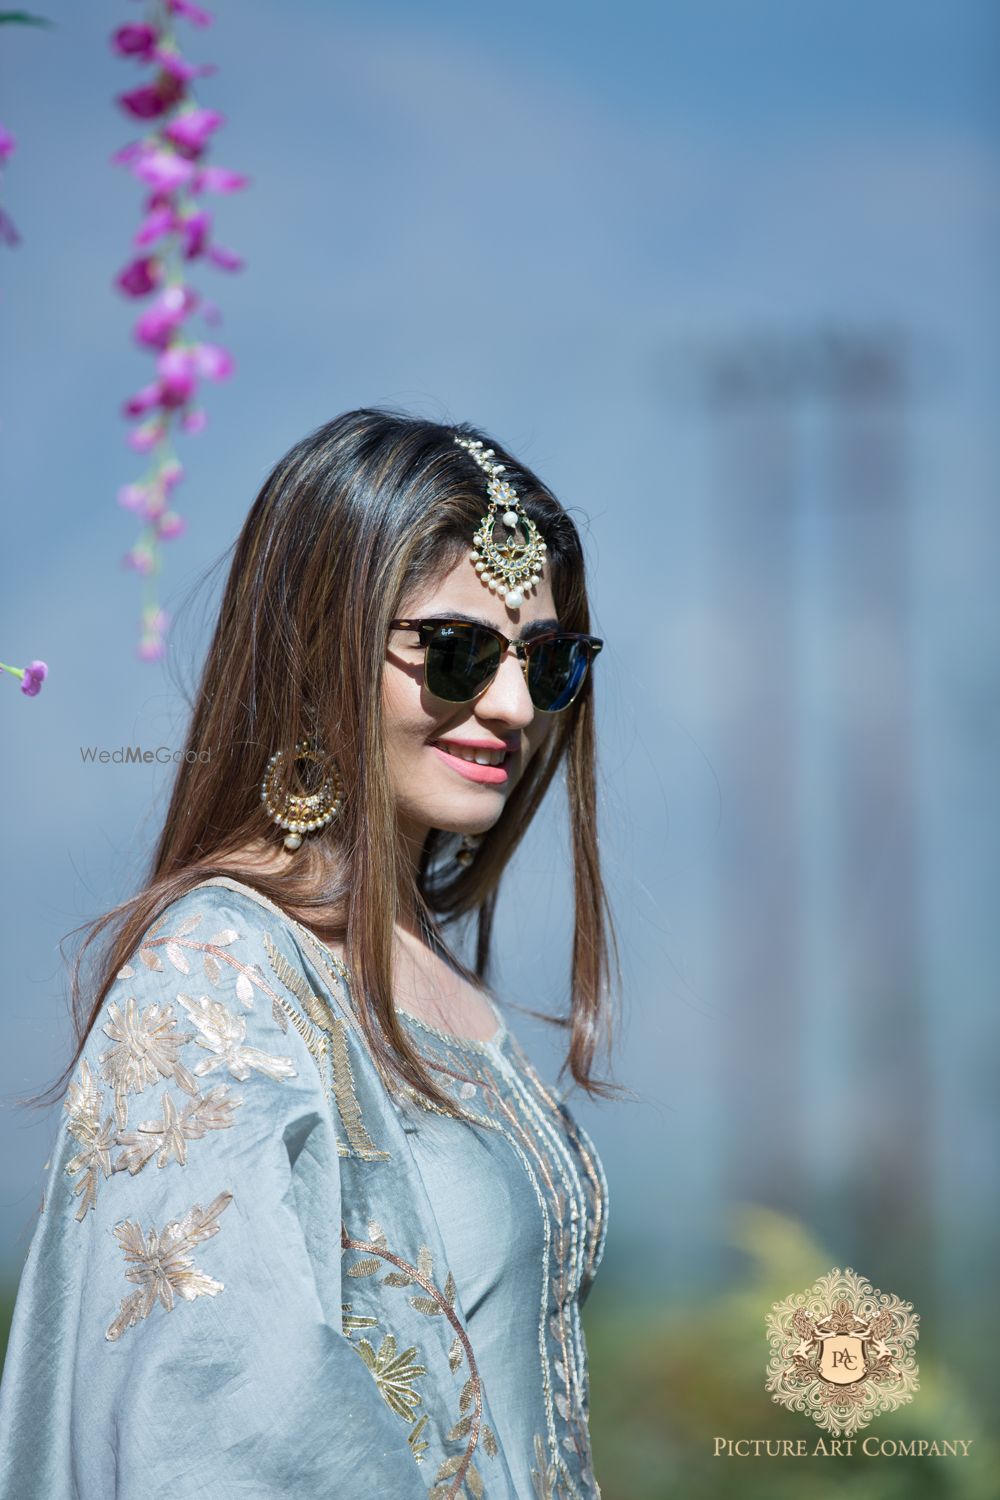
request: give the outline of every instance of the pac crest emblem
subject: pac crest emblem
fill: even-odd
[[[808,1414],[820,1426],[835,1434],[853,1434],[882,1412],[894,1409],[911,1401],[918,1386],[918,1369],[914,1354],[919,1319],[911,1304],[872,1288],[871,1284],[849,1268],[832,1270],[809,1289],[774,1305],[766,1320],[771,1351],[765,1384],[775,1402]]]

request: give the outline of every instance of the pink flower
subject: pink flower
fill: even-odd
[[[165,435],[165,428],[161,420],[152,420],[131,431],[127,436],[126,441],[133,450],[140,452],[148,452],[161,441]]]
[[[137,543],[130,551],[123,555],[122,561],[123,565],[145,576],[149,575],[153,569],[153,559],[152,554],[147,545],[142,543]]]
[[[164,540],[173,539],[181,535],[186,528],[186,520],[177,513],[172,511],[165,511],[155,522],[157,533],[160,538]]]
[[[133,175],[161,191],[171,191],[191,181],[195,170],[192,163],[175,152],[171,151],[153,149],[139,156],[132,168]]]
[[[173,229],[175,222],[175,216],[174,209],[169,203],[159,204],[148,212],[134,238],[134,243],[138,245],[147,244],[167,233]]]
[[[244,268],[245,260],[237,254],[218,245],[211,245],[207,253],[210,260],[221,268],[228,270],[238,270]]]
[[[177,458],[171,458],[162,465],[158,477],[167,493],[178,484],[184,476],[184,467]]]
[[[158,357],[157,368],[160,378],[160,402],[165,407],[184,406],[196,391],[197,377],[193,359],[189,350],[181,346],[171,346]]]
[[[127,399],[123,404],[123,415],[130,417],[138,416],[160,404],[161,396],[160,384],[158,382],[144,387]]]
[[[206,27],[212,23],[213,17],[205,10],[187,0],[167,0],[168,10],[175,14],[184,16],[197,26]]]
[[[250,180],[246,175],[221,167],[207,165],[196,170],[191,186],[192,192],[197,193],[212,191],[225,194],[239,190],[248,184]]]
[[[204,249],[212,221],[211,215],[205,210],[189,215],[181,221],[180,226],[183,236],[183,258],[192,259],[200,255]]]
[[[110,157],[111,164],[123,164],[128,162],[151,149],[147,143],[143,141],[127,143]]]
[[[154,55],[153,51],[158,40],[158,33],[155,28],[147,24],[127,24],[118,28],[113,34],[111,41],[113,50],[120,56],[135,56],[146,59]]]
[[[142,623],[144,631],[150,634],[161,634],[167,629],[172,618],[170,613],[154,604],[145,607],[142,614]]]
[[[217,70],[216,64],[193,65],[185,61],[178,53],[174,53],[162,48],[157,48],[152,55],[155,60],[159,62],[161,66],[182,82],[187,82],[197,77],[213,75]]]
[[[165,643],[161,636],[143,636],[140,640],[136,649],[138,655],[142,660],[151,661],[162,659],[165,654]]]
[[[198,295],[186,287],[172,286],[165,289],[150,308],[137,321],[133,330],[137,341],[148,346],[166,348],[169,344],[175,330],[198,305]]]
[[[35,696],[39,693],[42,683],[49,672],[45,662],[38,660],[30,662],[24,669],[24,674],[20,690],[27,696]]]
[[[2,208],[0,208],[0,239],[9,246],[13,246],[21,242],[21,236],[14,223]]]
[[[16,144],[16,138],[14,138],[6,127],[0,124],[0,163],[6,160],[11,155]]]
[[[154,256],[135,259],[117,276],[116,285],[129,296],[143,296],[154,290],[162,280],[163,270],[161,262]]]
[[[224,380],[231,376],[235,367],[232,355],[220,346],[202,343],[191,347],[198,373],[207,378],[215,380]]]
[[[119,488],[117,496],[118,502],[123,508],[140,514],[145,512],[147,497],[147,491],[145,487],[139,484],[131,483]]]
[[[163,130],[163,135],[176,145],[185,149],[193,154],[198,154],[203,150],[209,135],[224,122],[225,117],[217,111],[195,106],[176,116]]]
[[[127,93],[117,96],[117,101],[125,111],[140,119],[158,118],[175,105],[184,94],[184,83],[169,72],[161,72],[154,83],[142,86]]]

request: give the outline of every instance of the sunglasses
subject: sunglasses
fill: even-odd
[[[604,641],[582,633],[551,631],[526,641],[513,641],[488,625],[459,620],[439,619],[420,620],[396,619],[389,622],[390,628],[416,631],[425,652],[424,681],[429,692],[445,701],[460,703],[471,701],[485,691],[496,675],[506,651],[511,648],[520,659],[533,705],[545,713],[561,712],[574,701],[586,680],[592,659],[601,651]]]

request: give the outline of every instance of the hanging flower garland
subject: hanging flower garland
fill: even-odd
[[[172,492],[186,472],[170,445],[175,424],[188,435],[203,430],[208,417],[196,403],[200,379],[223,380],[230,377],[235,367],[231,354],[218,344],[201,341],[184,327],[199,308],[207,323],[217,323],[221,316],[214,304],[203,301],[185,280],[188,263],[206,259],[226,272],[242,269],[244,260],[211,240],[212,215],[199,201],[204,193],[233,193],[248,184],[248,177],[204,161],[209,139],[224,121],[222,114],[199,106],[192,96],[192,80],[216,72],[215,64],[194,65],[183,58],[172,32],[174,17],[182,17],[197,27],[207,27],[214,17],[190,0],[156,0],[150,21],[119,26],[110,41],[117,56],[157,66],[153,80],[117,97],[117,104],[134,120],[155,121],[148,135],[116,152],[111,162],[125,165],[148,189],[142,222],[132,241],[140,252],[119,274],[114,285],[128,297],[152,299],[132,329],[137,343],[156,357],[156,378],[123,403],[124,416],[144,419],[127,435],[128,446],[151,457],[143,477],[120,488],[117,502],[144,522],[140,537],[121,561],[143,577],[144,597],[138,655],[147,661],[163,657],[170,618],[156,599],[155,580],[161,569],[161,544],[180,535],[187,524],[171,503]]]
[[[19,232],[11,219],[0,205],[0,238],[7,246],[13,246],[19,243],[21,238]],[[0,121],[0,168],[5,164],[13,152],[17,141]]]
[[[26,667],[20,668],[0,663],[0,669],[21,681],[21,692],[30,697],[37,696],[48,671],[46,663],[36,659]],[[16,24],[42,26],[49,26],[53,23],[46,18],[19,11],[0,13],[0,24]],[[11,218],[0,205],[0,241],[11,247],[21,243],[21,237]],[[6,164],[14,150],[16,140],[5,126],[0,122],[0,167]]]

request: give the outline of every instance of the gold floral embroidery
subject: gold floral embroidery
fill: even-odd
[[[106,1331],[106,1340],[116,1341],[124,1332],[149,1315],[158,1300],[168,1312],[173,1309],[176,1296],[189,1301],[201,1295],[215,1295],[224,1289],[224,1284],[193,1266],[190,1254],[195,1246],[219,1232],[218,1217],[232,1200],[232,1192],[222,1191],[204,1209],[197,1203],[178,1221],[170,1221],[160,1233],[151,1225],[145,1238],[140,1225],[131,1219],[119,1223],[114,1231],[128,1264],[125,1277],[140,1287],[121,1300],[119,1312]]]
[[[214,1055],[203,1059],[194,1066],[194,1073],[201,1077],[223,1066],[238,1080],[245,1081],[255,1069],[276,1080],[296,1077],[297,1073],[290,1058],[272,1055],[252,1046],[244,1045],[246,1022],[242,1015],[231,1013],[222,1002],[205,996],[194,998],[179,993],[177,999],[197,1029],[198,1045]]]
[[[538,1467],[536,1485],[552,1491],[552,1500],[582,1494],[560,1452],[554,1413],[565,1423],[560,1446],[578,1457],[579,1479],[588,1494],[599,1495],[592,1471],[585,1405],[585,1362],[576,1296],[588,1262],[588,1205],[583,1173],[570,1148],[573,1134],[561,1128],[567,1123],[557,1104],[539,1079],[514,1038],[509,1038],[512,1051],[522,1065],[516,1069],[506,1055],[494,1056],[483,1045],[442,1033],[444,1060],[428,1055],[427,1062],[455,1086],[472,1076],[480,1090],[482,1112],[470,1117],[504,1135],[522,1161],[543,1215],[544,1235],[542,1293],[539,1328],[540,1349],[546,1347],[544,1332],[546,1325],[556,1346],[555,1354],[544,1353],[540,1370],[548,1420],[548,1458]],[[562,1389],[553,1389],[553,1375]],[[461,1097],[460,1086],[452,1094]]]
[[[118,1134],[116,1143],[127,1147],[114,1162],[114,1171],[128,1170],[134,1177],[158,1151],[157,1165],[161,1168],[174,1159],[182,1166],[186,1164],[188,1140],[203,1138],[207,1130],[216,1130],[232,1126],[234,1111],[242,1105],[242,1100],[230,1097],[228,1085],[220,1085],[205,1094],[186,1101],[180,1112],[170,1094],[164,1094],[162,1101],[162,1119],[141,1122],[134,1132]]]
[[[184,1090],[193,1095],[198,1092],[197,1082],[180,1061],[178,1054],[182,1045],[193,1038],[193,1033],[176,1031],[177,1020],[171,1005],[152,1004],[140,1013],[135,996],[126,998],[124,1015],[114,1001],[108,1004],[109,1021],[101,1029],[117,1044],[100,1055],[101,1073],[114,1090],[116,1116],[119,1129],[124,1129],[127,1121],[127,1093],[141,1091],[160,1076],[171,1078]]]
[[[558,1477],[556,1465],[548,1462],[542,1438],[539,1433],[535,1433],[533,1442],[535,1461],[538,1467],[531,1470],[533,1486],[537,1500],[555,1500],[555,1487]]]
[[[274,944],[269,934],[265,933],[263,939],[270,964],[277,978],[299,1001],[310,1020],[322,1030],[322,1037],[310,1032],[304,1020],[288,1006],[293,1023],[305,1038],[322,1074],[321,1060],[330,1062],[334,1098],[349,1144],[349,1149],[342,1149],[338,1141],[338,1155],[353,1154],[365,1160],[390,1160],[390,1153],[376,1147],[365,1126],[349,1057],[345,1021],[334,1015],[328,1003],[313,994],[303,976],[293,969]]]
[[[83,1173],[73,1188],[74,1195],[82,1195],[76,1218],[81,1222],[89,1209],[95,1207],[97,1190],[101,1175],[108,1179],[112,1171],[110,1151],[114,1135],[114,1121],[109,1114],[101,1124],[103,1097],[91,1074],[88,1063],[85,1058],[80,1065],[79,1080],[70,1083],[64,1105],[68,1115],[67,1129],[83,1148],[66,1164],[65,1171],[70,1176]]]
[[[376,1384],[385,1401],[396,1414],[408,1422],[412,1421],[415,1409],[421,1402],[421,1395],[412,1388],[416,1378],[427,1373],[426,1367],[415,1362],[416,1346],[412,1346],[398,1354],[396,1339],[392,1333],[386,1333],[377,1352],[366,1338],[353,1345],[373,1375]]]
[[[493,1458],[498,1449],[494,1436],[482,1421],[483,1409],[482,1387],[471,1343],[454,1307],[456,1287],[453,1275],[449,1270],[443,1292],[433,1279],[433,1257],[428,1245],[420,1245],[416,1267],[391,1251],[380,1225],[373,1221],[368,1226],[369,1240],[351,1238],[342,1223],[342,1247],[367,1252],[347,1268],[347,1275],[366,1276],[376,1274],[380,1261],[387,1261],[397,1268],[382,1278],[381,1285],[400,1287],[418,1286],[428,1295],[411,1295],[408,1300],[416,1310],[429,1316],[445,1316],[454,1329],[456,1338],[467,1360],[470,1374],[462,1389],[459,1400],[460,1419],[446,1436],[446,1440],[461,1440],[469,1436],[462,1452],[446,1458],[439,1467],[427,1500],[456,1500],[464,1482],[477,1500],[485,1493],[483,1478],[471,1460],[483,1428],[484,1450]]]

